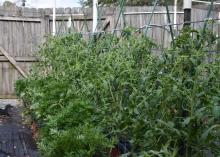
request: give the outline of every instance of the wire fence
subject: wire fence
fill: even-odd
[[[207,18],[203,20],[202,20],[187,22],[182,22],[174,24],[175,23],[159,24],[150,24],[144,25],[140,27],[133,28],[136,33],[146,34],[146,37],[150,38],[157,43],[160,47],[167,48],[171,42],[173,40],[180,35],[182,29],[185,23],[186,24],[187,23],[191,25],[192,29],[199,30],[197,31],[202,31],[204,26],[205,25],[206,25],[206,29],[212,32],[218,37],[219,35],[220,26],[219,23],[220,19],[218,18]],[[85,31],[79,30],[81,31],[76,31],[76,29],[69,30],[68,34],[69,33],[79,33],[86,37],[91,36],[95,36],[104,34],[109,33],[115,34],[119,36],[120,36],[125,28],[130,27],[126,23],[126,27],[120,28],[114,28],[110,30],[100,30],[95,32],[95,33],[90,31]],[[160,33],[158,36],[161,37],[155,39],[151,33],[155,30],[156,28],[156,30],[155,34]],[[58,36],[67,34],[65,33],[67,32],[62,32],[64,33],[58,31],[57,34]],[[84,24],[87,28],[87,30],[89,30],[88,25],[89,24]],[[173,37],[172,39],[171,32],[172,30],[173,32]],[[61,28],[63,25],[60,25]],[[60,31],[62,29],[60,28],[59,28]],[[193,33],[192,36],[194,35]]]
[[[102,16],[104,16],[102,7],[99,7],[98,12],[99,12],[98,23],[95,33],[90,31],[91,29],[91,21],[84,20],[81,29],[77,31],[73,24],[72,29],[68,29],[69,33],[75,32],[80,33],[85,36],[91,36],[99,34],[112,33],[120,35],[123,29],[127,27],[134,27],[137,33],[143,33],[154,41],[159,45],[164,48],[169,47],[170,43],[179,35],[184,25],[187,24],[183,20],[183,11],[174,12],[170,8],[170,6],[166,5],[161,9],[163,10],[158,9],[158,5],[159,0],[155,0],[155,4],[149,10],[151,11],[132,10],[128,11],[128,10],[125,6],[125,0],[120,0],[118,12],[111,16],[114,16],[113,21],[113,25],[107,30],[98,29],[103,25],[104,20],[102,20]],[[193,29],[204,31],[205,29],[209,29],[219,37],[220,31],[220,20],[219,13],[214,11],[214,3],[210,3],[210,4],[207,10],[195,10],[192,14],[192,21],[188,22],[187,23],[190,24]],[[62,35],[66,33],[66,31],[60,31],[64,24],[60,24],[58,30],[57,35]],[[173,20],[174,14],[178,15],[178,22]],[[83,12],[85,16],[86,19],[87,14]],[[86,27],[86,29],[82,28]]]

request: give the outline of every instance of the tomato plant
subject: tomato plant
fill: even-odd
[[[45,157],[86,157],[106,157],[111,155],[111,150],[122,145],[122,143],[126,144],[125,156],[154,157],[202,157],[209,151],[215,156],[220,155],[219,137],[220,133],[220,86],[219,82],[220,74],[220,61],[219,54],[206,52],[215,45],[216,39],[207,31],[204,36],[198,31],[187,29],[173,42],[172,47],[160,55],[155,55],[152,49],[158,46],[143,35],[134,33],[129,30],[125,30],[120,38],[111,34],[102,35],[94,40],[86,40],[79,34],[72,34],[62,37],[52,37],[43,45],[39,53],[41,61],[34,66],[30,76],[26,79],[20,80],[16,83],[17,92],[27,105],[27,109],[40,125],[40,136],[37,144]],[[190,35],[194,33],[194,38]]]

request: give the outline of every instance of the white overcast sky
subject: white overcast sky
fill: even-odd
[[[53,7],[54,2],[55,0],[27,0],[27,6],[32,7],[40,8],[44,8]],[[58,7],[78,7],[80,6],[78,2],[80,0],[56,0],[56,5]],[[22,0],[9,0],[7,1],[11,1],[19,3]],[[5,1],[6,0],[0,0],[1,3]]]

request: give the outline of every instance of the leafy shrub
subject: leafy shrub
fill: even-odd
[[[206,51],[215,43],[215,39],[211,40],[203,40],[209,38],[196,31],[186,29],[174,42],[172,48],[158,56],[152,52],[152,48],[157,46],[144,36],[125,31],[121,38],[108,34],[94,40],[85,41],[79,34],[68,35],[64,37],[50,38],[43,46],[40,52],[41,61],[36,65],[28,79],[18,81],[16,85],[18,95],[26,102],[28,109],[41,125],[39,143],[43,155],[49,157],[76,157],[109,156],[112,148],[122,139],[129,141],[132,145],[132,149],[129,153],[134,156],[145,157],[180,157],[200,157],[210,151],[216,156],[220,155],[219,140],[220,130],[220,86],[219,82],[220,72],[220,62],[219,54],[211,54]],[[191,37],[192,32],[197,34],[196,38]]]

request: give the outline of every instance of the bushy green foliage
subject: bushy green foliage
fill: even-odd
[[[86,41],[79,34],[69,35],[62,37],[50,38],[43,46],[40,52],[41,62],[36,65],[28,79],[18,81],[16,85],[18,94],[27,104],[28,110],[33,113],[37,121],[41,124],[39,144],[43,155],[49,157],[90,157],[95,156],[106,157],[120,138],[129,140],[132,144],[131,155],[142,157],[200,157],[210,151],[216,156],[220,155],[219,137],[220,133],[220,86],[219,82],[220,74],[220,61],[219,54],[211,54],[207,52],[207,48],[214,44],[215,40],[199,40],[202,39],[211,39],[196,32],[197,36],[192,39],[191,30],[185,30],[182,35],[174,41],[172,48],[160,55],[155,55],[151,49],[156,46],[146,37],[132,33],[124,33],[121,38],[109,34],[101,36],[99,39]]]

